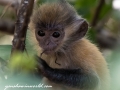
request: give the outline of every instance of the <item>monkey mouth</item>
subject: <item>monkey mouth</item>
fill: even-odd
[[[55,53],[54,52],[54,50],[44,50],[43,53],[47,54],[47,55]]]
[[[50,54],[54,51],[48,50],[43,53],[47,54]]]
[[[43,46],[42,49],[43,52],[42,53],[49,55],[54,54],[56,50],[56,47],[47,46]]]

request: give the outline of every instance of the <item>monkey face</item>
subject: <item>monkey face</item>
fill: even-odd
[[[43,28],[44,29],[40,28],[42,29],[36,29],[35,33],[37,41],[38,41],[39,45],[43,50],[44,53],[47,54],[51,54],[55,52],[59,47],[62,41],[63,41],[64,35],[64,30],[56,29],[52,29],[54,28],[48,29],[50,30]]]

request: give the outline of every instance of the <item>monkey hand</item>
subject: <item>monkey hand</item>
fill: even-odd
[[[40,69],[43,75],[44,76],[50,80],[51,81],[55,83],[61,84],[72,87],[77,88],[88,90],[88,89],[91,90],[92,90],[98,85],[99,81],[99,80],[96,74],[92,73],[87,72],[89,73],[83,72],[85,71],[80,68],[78,69],[60,69],[52,68],[49,66],[48,65],[44,60],[37,56],[38,65],[38,69]]]
[[[37,56],[36,55],[36,59],[38,63],[37,62],[37,67],[40,72],[45,76],[44,73],[45,75],[46,70],[50,68],[46,62],[44,62],[46,61],[41,58]]]

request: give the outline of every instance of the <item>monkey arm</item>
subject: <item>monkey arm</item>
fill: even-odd
[[[86,89],[84,90],[89,89],[89,90],[93,89],[92,90],[98,86],[99,80],[97,76],[96,74],[95,76],[95,74],[91,72],[92,73],[85,73],[83,69],[54,69],[48,66],[46,62],[42,59],[38,57],[37,56],[37,60],[39,64],[39,67],[38,67],[41,71],[43,75],[51,81],[55,83],[62,84],[68,86],[70,86],[75,88]]]

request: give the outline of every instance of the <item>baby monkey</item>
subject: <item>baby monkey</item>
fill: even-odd
[[[44,80],[48,85],[48,83],[52,85],[52,90],[108,90],[109,84],[109,71],[107,67],[107,64],[105,60],[100,52],[97,47],[84,37],[88,30],[88,24],[86,20],[77,14],[76,10],[67,2],[64,0],[59,0],[58,2],[52,3],[46,3],[41,5],[38,9],[34,11],[34,13],[31,18],[30,27],[30,33],[31,41],[35,48],[37,52],[38,56],[37,58],[41,74],[45,77]]]

